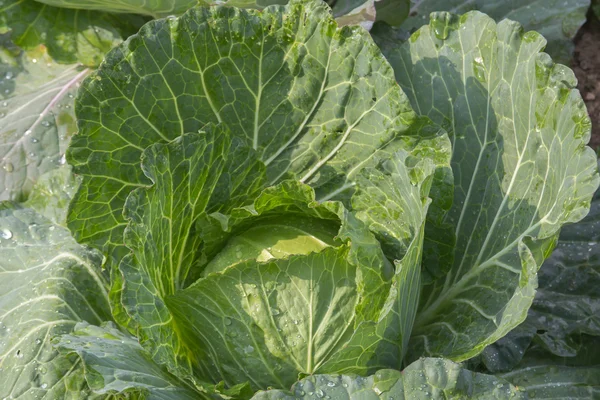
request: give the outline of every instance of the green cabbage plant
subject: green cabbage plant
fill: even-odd
[[[587,146],[591,125],[572,72],[543,53],[544,37],[508,20],[497,23],[482,13],[433,13],[430,22],[401,43],[354,26],[339,27],[326,3],[316,0],[294,0],[260,10],[229,7],[193,7],[181,16],[153,20],[109,52],[95,71],[86,70],[74,103],[78,132],[71,140],[65,159],[78,178],[58,173],[37,183],[27,204],[1,203],[0,219],[0,399],[333,399],[526,398],[545,384],[525,369],[519,377],[491,373],[504,370],[489,358],[496,345],[526,319],[538,285],[538,270],[555,246],[562,226],[586,216],[599,181],[596,156]],[[43,194],[59,190],[65,195],[49,208]],[[479,358],[488,368],[471,371],[462,362]]]

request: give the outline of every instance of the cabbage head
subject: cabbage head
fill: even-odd
[[[554,247],[561,225],[584,218],[599,181],[594,153],[588,147],[590,124],[570,70],[543,53],[544,38],[509,20],[497,24],[482,13],[433,13],[429,25],[419,29],[402,45],[382,37],[380,48],[362,27],[339,27],[326,3],[316,0],[296,0],[259,10],[230,7],[193,7],[182,15],[153,20],[109,52],[96,70],[87,73],[74,101],[78,132],[72,139],[65,157],[81,181],[65,217],[68,230],[18,207],[0,206],[0,254],[6,261],[7,279],[0,282],[0,396],[28,393],[57,398],[210,399],[282,399],[523,398],[525,394],[503,378],[467,371],[460,362],[474,358],[525,320],[535,294],[538,269]],[[168,2],[168,14],[177,9],[174,1]]]

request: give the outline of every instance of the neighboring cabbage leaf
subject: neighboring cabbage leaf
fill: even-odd
[[[40,45],[46,46],[49,56],[57,62],[70,64],[79,62],[86,66],[95,67],[103,60],[104,56],[109,50],[132,34],[136,32],[145,21],[142,17],[129,15],[116,16],[105,12],[74,10],[49,6],[33,0],[5,0],[0,5],[0,33],[10,33],[11,40],[22,49],[28,50],[36,48]]]
[[[459,365],[448,360],[432,358],[422,358],[401,371],[385,369],[379,371],[373,375],[365,377],[349,375],[316,375],[305,378],[295,384],[290,391],[276,390],[261,391],[255,394],[252,400],[285,400],[322,398],[340,400],[348,399],[365,400],[413,399],[417,400],[440,399],[495,399],[500,400],[507,399],[526,399],[525,394],[504,380],[494,376],[471,372]]]
[[[548,42],[546,51],[555,61],[570,65],[574,48],[573,39],[579,29],[586,21],[586,13],[590,6],[590,0],[545,0],[541,2],[537,0],[421,0],[416,2],[411,9],[410,16],[401,27],[407,30],[415,29],[427,24],[430,12],[449,11],[453,13],[462,14],[472,10],[479,10],[499,22],[503,19],[509,19],[521,23],[526,30],[535,30],[544,36]]]
[[[35,0],[55,7],[75,9],[94,10],[101,10],[110,13],[127,13],[147,15],[156,18],[172,15],[180,14],[192,7],[198,4],[228,3],[228,0],[216,0],[212,1],[202,0]],[[250,5],[254,4],[255,0],[232,0]],[[276,0],[258,0],[259,2],[264,1],[270,4],[276,3]]]
[[[95,395],[107,395],[124,394],[149,396],[141,398],[168,400],[187,400],[210,399],[208,394],[198,392],[164,370],[159,366],[153,363],[150,356],[140,345],[137,339],[118,330],[114,324],[109,322],[100,327],[91,325],[84,322],[76,324],[72,333],[62,335],[55,342],[55,346],[63,353],[69,355],[77,354],[85,367],[85,379]]]
[[[594,151],[585,146],[590,136],[590,123],[572,71],[561,65],[553,64],[548,55],[540,52],[546,41],[536,32],[525,33],[519,24],[506,20],[498,24],[482,13],[472,12],[459,17],[445,13],[433,14],[430,24],[416,32],[401,47],[386,46],[386,54],[395,69],[397,79],[418,112],[431,118],[449,131],[453,144],[454,200],[452,208],[443,221],[427,227],[423,266],[433,281],[423,289],[422,304],[416,320],[411,349],[416,354],[444,355],[455,360],[464,360],[481,352],[483,348],[499,339],[525,319],[537,285],[537,270],[552,248],[562,224],[578,221],[585,216],[593,193],[599,184]]]
[[[24,201],[28,196],[39,177],[45,173],[59,167],[65,163],[64,153],[71,136],[77,130],[73,112],[74,94],[77,86],[90,71],[75,65],[57,65],[47,54],[44,48],[41,46],[33,50],[26,52],[13,48],[0,48],[0,139],[0,166],[0,200]]]
[[[110,12],[140,14],[158,17],[181,14],[194,6],[198,4],[206,6],[217,5],[225,5],[234,7],[263,9],[268,6],[288,4],[288,0],[149,0],[37,0],[37,1],[58,7],[99,10]],[[408,15],[409,5],[409,0],[330,0],[326,2],[332,5],[332,13],[340,25],[361,25],[369,30],[375,20],[384,20],[391,23],[398,24]]]
[[[600,192],[597,192],[591,206],[590,214],[583,220],[577,224],[565,226],[561,231],[558,243],[550,258],[544,263],[539,273],[539,288],[528,316],[528,322],[538,329],[538,337],[552,354],[565,357],[574,357],[580,351],[579,338],[581,334],[596,336],[600,341]]]
[[[592,400],[600,397],[600,341],[598,337],[584,336],[582,342],[582,350],[577,357],[560,357],[550,354],[544,345],[535,345],[529,348],[520,364],[516,367],[512,367],[510,371],[497,376],[510,382],[526,392],[529,398],[554,399]]]
[[[443,132],[426,118],[416,117],[407,99],[395,82],[391,68],[367,33],[359,27],[338,29],[326,4],[319,1],[295,0],[286,7],[273,6],[261,12],[224,7],[194,8],[181,17],[149,22],[139,33],[107,55],[106,62],[82,85],[76,104],[80,132],[75,138],[67,155],[76,173],[83,176],[82,186],[73,202],[68,225],[78,240],[102,249],[109,257],[118,256],[125,222],[121,211],[129,191],[150,183],[138,166],[142,151],[153,143],[169,141],[188,132],[196,132],[208,123],[221,123],[255,150],[266,166],[269,184],[292,177],[316,187],[318,199],[338,197],[353,186],[352,179],[364,167],[377,165],[379,161],[402,148],[415,151],[449,145],[440,136]]]
[[[50,340],[53,336],[71,332],[76,323],[83,321],[99,324],[111,319],[107,293],[107,284],[100,273],[101,255],[76,243],[66,229],[51,223],[32,210],[17,207],[5,202],[0,207],[0,399],[42,399],[87,398],[90,393],[83,377],[83,367],[77,357],[58,354],[53,348]]]

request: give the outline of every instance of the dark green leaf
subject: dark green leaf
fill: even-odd
[[[394,370],[380,370],[375,374],[367,377],[343,375],[317,375],[306,378],[295,384],[290,392],[278,390],[261,391],[254,396],[252,400],[280,400],[329,398],[337,400],[391,400],[414,400],[445,399],[451,400],[468,399],[487,399],[491,400],[514,399],[526,399],[524,393],[501,378],[472,372],[463,368],[458,364],[443,359],[429,358],[423,358],[413,363],[401,372]]]

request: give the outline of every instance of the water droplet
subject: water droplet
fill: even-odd
[[[7,71],[9,72],[6,72],[5,77],[5,79],[9,80],[13,78],[14,76],[12,72],[11,71]]]
[[[60,158],[58,162],[59,162],[60,165],[62,165],[66,164],[66,154],[63,154]]]
[[[2,168],[7,172],[13,172],[14,168],[13,164],[9,162],[6,162],[3,166]]]
[[[32,143],[38,143],[39,141],[40,140],[34,137],[32,137],[31,140]]]
[[[1,229],[0,232],[0,237],[4,239],[11,239],[13,236],[12,232],[10,230],[6,229]]]
[[[481,82],[485,82],[486,80],[485,72],[486,72],[482,57],[480,56],[474,58],[473,63],[473,72],[476,78]]]
[[[317,389],[315,393],[317,397],[322,398],[323,398],[325,394],[324,393],[321,389]]]
[[[232,320],[231,319],[226,317],[225,319],[224,317],[224,323],[225,325],[230,326],[232,324]]]
[[[280,315],[281,314],[280,310],[279,310],[276,308],[271,308],[271,314],[274,316]]]
[[[327,384],[328,387],[334,387],[336,386],[335,382],[329,381]]]
[[[250,345],[247,346],[243,349],[246,354],[250,354],[250,353],[254,352],[254,347]]]
[[[38,338],[38,339],[35,340],[35,343],[39,345],[40,344],[42,343],[42,340]]]
[[[48,127],[50,126],[50,122],[46,121],[42,121],[41,123],[44,127]]]
[[[44,382],[41,386],[42,389],[46,389],[48,385],[45,383]]]
[[[27,136],[31,134],[33,132],[30,130],[26,130],[24,133],[25,136]]]
[[[32,61],[33,63],[37,63],[37,59],[33,58]]]

